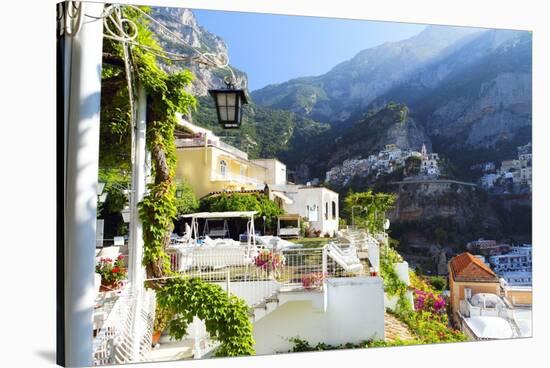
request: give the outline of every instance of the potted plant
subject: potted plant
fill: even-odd
[[[101,258],[99,262],[96,265],[96,273],[101,276],[101,282],[100,291],[109,291],[118,289],[122,284],[122,280],[126,279],[127,275],[127,270],[123,262],[123,256],[119,255],[115,260],[108,258]]]
[[[161,308],[157,303],[155,311],[155,318],[153,326],[152,346],[156,346],[159,343],[162,332],[167,328],[168,324],[173,316],[173,312],[172,314],[169,310]]]

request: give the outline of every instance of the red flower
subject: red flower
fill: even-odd
[[[120,268],[117,266],[113,268],[112,272],[114,273],[118,273],[120,272]]]
[[[118,260],[122,260],[124,257],[121,253],[117,258]]]

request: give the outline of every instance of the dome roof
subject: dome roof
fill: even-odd
[[[478,338],[491,339],[505,339],[514,337],[513,330],[509,322],[503,318],[494,316],[474,316],[476,317],[465,318],[466,323]]]

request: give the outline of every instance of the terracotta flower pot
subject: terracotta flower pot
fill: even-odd
[[[159,343],[161,335],[161,332],[154,332],[152,336],[152,346],[156,346]]]
[[[117,281],[110,283],[102,283],[100,287],[100,292],[104,292],[116,290],[120,288],[120,283]]]

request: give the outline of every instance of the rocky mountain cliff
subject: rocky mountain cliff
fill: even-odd
[[[283,157],[291,147],[303,145],[310,141],[315,141],[314,137],[328,130],[329,126],[324,123],[319,123],[308,118],[289,111],[257,105],[251,100],[244,110],[243,124],[240,130],[224,131],[217,123],[217,119],[212,99],[208,96],[208,89],[223,87],[223,78],[230,74],[226,69],[201,66],[196,63],[168,62],[159,59],[164,69],[170,72],[186,69],[191,71],[195,77],[189,92],[198,97],[199,106],[192,116],[193,123],[206,127],[212,130],[228,143],[249,153],[249,157]],[[160,22],[183,40],[185,44],[176,40],[161,27],[153,22],[149,25],[162,48],[167,51],[187,55],[196,55],[196,49],[202,53],[227,54],[228,50],[226,44],[222,38],[210,32],[199,24],[191,10],[182,8],[152,7],[151,16]],[[248,82],[246,74],[232,67],[237,79],[236,88],[248,89]]]
[[[483,30],[471,28],[438,26],[428,26],[423,32],[409,39],[397,42],[389,42],[376,47],[363,50],[350,60],[341,63],[322,76],[299,78],[253,91],[252,95],[256,102],[260,104],[289,110],[325,122],[341,122],[348,119],[356,109],[366,109],[373,100],[400,82],[414,71],[452,51]]]
[[[268,86],[251,93],[251,102],[245,113],[245,123],[240,132],[224,132],[229,143],[250,151],[252,156],[265,155],[285,160],[290,171],[296,171],[296,180],[301,182],[324,177],[324,170],[349,158],[367,155],[390,143],[418,150],[422,143],[455,161],[466,168],[493,149],[502,160],[514,154],[515,146],[530,141],[531,117],[531,33],[523,31],[495,30],[444,26],[428,26],[423,32],[406,40],[386,43],[360,52],[353,58],[337,65],[324,75],[294,79],[284,83]],[[175,8],[153,8],[152,15],[201,52],[227,53],[227,46],[221,38],[200,26],[191,10]],[[167,70],[189,68],[196,76],[192,89],[194,95],[205,96],[209,88],[220,87],[227,70],[200,67],[196,64],[163,64]],[[203,98],[194,122],[216,130],[215,118],[209,98]],[[151,24],[160,43],[167,51],[189,53],[190,49],[175,42],[159,27]],[[236,70],[239,87],[247,88],[246,74]]]
[[[383,104],[390,100],[406,103],[426,124],[426,129],[435,140],[448,141],[447,149],[460,148],[464,146],[491,147],[501,141],[510,140],[521,128],[530,128],[532,95],[531,84],[531,51],[532,45],[530,33],[526,32],[502,30],[489,30],[477,36],[452,53],[434,63],[424,67],[380,97],[374,102]]]
[[[343,137],[364,137],[363,147],[372,148],[367,133],[357,129],[366,114],[380,109],[392,102],[405,104],[408,108],[408,116],[413,117],[414,123],[405,125],[408,129],[389,130],[383,138],[395,141],[404,147],[411,143],[406,141],[415,136],[433,144],[434,150],[459,161],[459,172],[482,159],[484,154],[494,150],[499,152],[499,158],[513,158],[515,147],[530,141],[532,119],[531,114],[532,95],[531,84],[532,72],[531,63],[532,41],[531,33],[526,31],[492,30],[458,27],[428,26],[422,33],[407,40],[386,44],[362,51],[350,60],[336,66],[322,76],[299,78],[251,92],[257,104],[289,110],[316,120],[330,123],[333,129],[326,139],[311,143],[325,147],[329,143],[339,141],[351,149],[335,151],[334,156],[325,159],[328,164],[344,159],[345,153],[354,154],[354,146]],[[307,156],[320,150],[309,147],[303,153]],[[302,172],[307,172],[302,163]],[[400,135],[407,138],[395,139]]]
[[[151,7],[151,16],[160,22],[191,46],[183,45],[172,37],[161,27],[152,21],[150,26],[159,43],[165,51],[188,55],[195,55],[197,50],[202,53],[227,54],[227,46],[222,38],[210,32],[203,27],[199,25],[192,11],[184,8]],[[178,62],[168,63],[160,59],[165,70],[172,72],[184,68],[190,70],[195,76],[190,92],[197,96],[207,96],[208,89],[224,87],[223,77],[230,74],[226,69],[205,67],[195,63],[186,63]],[[246,74],[232,67],[236,77],[236,87],[246,89],[248,83]]]

